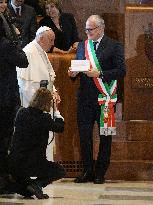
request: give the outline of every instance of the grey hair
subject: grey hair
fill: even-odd
[[[42,26],[37,30],[36,35],[36,39],[41,39],[39,38],[47,34],[47,32],[51,30],[51,31],[53,30],[49,27],[45,26]]]
[[[102,26],[104,28],[105,27],[105,23],[103,18],[99,15],[92,15],[86,20],[88,21],[89,20],[95,23],[96,23],[97,26]]]
[[[37,33],[35,39],[38,40],[43,36],[45,36],[46,35],[48,31],[44,31],[42,32],[38,34]]]

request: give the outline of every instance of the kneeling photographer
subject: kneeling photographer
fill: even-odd
[[[65,176],[65,172],[62,166],[54,162],[48,161],[46,158],[46,150],[48,143],[49,131],[57,132],[58,133],[63,132],[64,128],[64,120],[57,108],[58,101],[54,101],[54,120],[49,113],[51,108],[53,105],[52,100],[54,97],[49,90],[44,87],[42,87],[37,90],[32,99],[32,100],[27,108],[22,108],[18,111],[15,122],[15,129],[14,134],[12,140],[10,152],[9,156],[10,172],[15,182],[13,186],[13,191],[27,197],[34,195],[39,199],[48,198],[48,195],[43,194],[42,188],[46,186],[52,182],[61,178]],[[36,179],[32,179],[29,177],[37,177]]]

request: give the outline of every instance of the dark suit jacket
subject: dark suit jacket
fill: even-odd
[[[120,43],[116,41],[111,39],[105,35],[104,35],[96,51],[96,54],[102,69],[103,73],[103,82],[105,82],[110,83],[112,79],[113,80],[123,78],[126,72],[125,68],[124,53],[123,47]],[[89,77],[83,73],[80,73],[80,91],[84,96],[85,92],[87,96],[85,98],[95,99],[97,103],[97,99],[99,92],[99,91],[95,85],[93,80],[94,79]],[[84,42],[80,42],[77,51],[77,59],[85,59],[85,51]]]
[[[51,27],[55,34],[55,39],[54,46],[62,50],[68,50],[73,44],[75,42],[79,41],[76,24],[75,20],[73,15],[69,13],[61,13],[60,18],[60,24],[62,31],[57,28],[52,20],[49,16],[44,17],[39,23],[39,26],[46,26]]]
[[[43,10],[40,6],[39,4],[39,0],[25,0],[24,3],[34,8],[36,12],[37,15],[43,15]]]
[[[0,17],[0,108],[5,107],[14,107],[18,105],[19,101],[19,95],[18,84],[17,79],[16,66],[21,67],[25,67],[25,69],[28,65],[28,61],[26,56],[22,49],[15,45],[9,40],[6,38],[5,34],[5,30],[4,28],[2,19]]]
[[[22,47],[23,47],[33,40],[35,38],[36,30],[37,32],[37,27],[36,14],[34,8],[31,7],[25,4],[22,5],[21,10],[21,16],[17,17],[15,12],[11,4],[8,4],[8,6],[10,13],[12,17],[15,17],[15,23],[14,23],[17,28],[18,28],[21,33]]]

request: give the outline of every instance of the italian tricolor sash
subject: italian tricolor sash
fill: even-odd
[[[116,135],[115,119],[114,110],[114,105],[117,100],[117,93],[116,95],[117,87],[117,80],[112,80],[110,84],[104,83],[101,78],[98,78],[94,77],[93,79],[96,85],[100,92],[99,96],[98,97],[98,102],[101,107],[100,124],[100,135],[106,135],[104,136],[111,135]],[[96,56],[92,40],[86,40],[85,43],[85,53],[86,59],[90,61],[91,67],[91,69],[96,69],[100,71],[102,71],[102,69]]]

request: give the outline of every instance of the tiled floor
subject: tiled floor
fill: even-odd
[[[35,199],[31,200],[25,200],[19,195],[0,196],[0,205],[18,205],[22,204],[27,205],[153,205],[153,182],[135,182],[113,181],[106,181],[106,183],[101,185],[96,185],[91,183],[77,184],[73,183],[72,179],[64,179],[61,181],[56,182],[44,189],[44,192],[48,194],[51,198],[44,200],[39,200]]]

